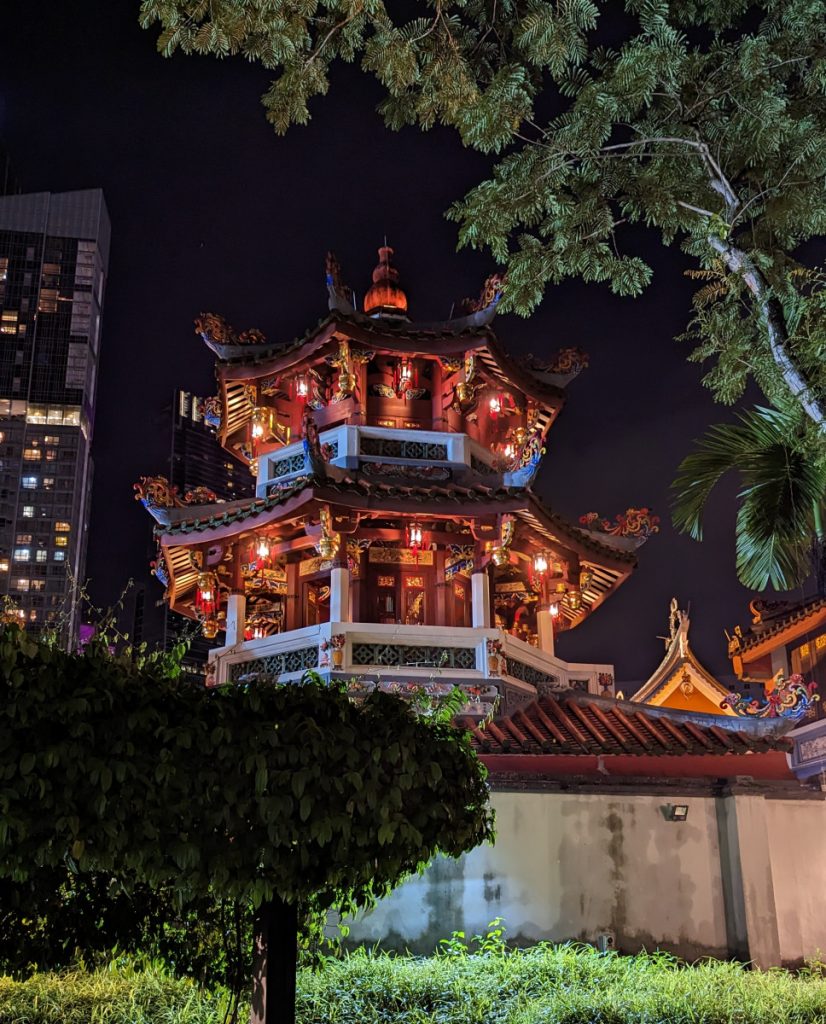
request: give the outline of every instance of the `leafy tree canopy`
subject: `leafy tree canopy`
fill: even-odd
[[[826,5],[820,0],[627,0],[623,6],[586,0],[429,0],[424,18],[396,17],[405,7],[365,0],[141,0],[140,23],[160,26],[159,50],[246,57],[276,72],[262,103],[276,132],[309,120],[311,98],[327,92],[332,64],[357,61],[385,87],[381,110],[388,126],[445,124],[456,129],[466,145],[497,156],[492,173],[449,210],[463,244],[488,249],[509,273],[504,307],[527,315],[538,304],[546,287],[569,276],[608,284],[618,294],[637,295],[651,278],[651,266],[625,248],[627,226],[641,223],[658,230],[665,245],[680,244],[707,277],[690,330],[697,359],[712,360],[706,382],[722,402],[739,399],[751,375],[772,403],[786,406],[795,417],[794,436],[826,435],[826,347],[821,306],[796,272],[795,249],[826,228]]]
[[[343,901],[348,909],[371,902],[438,852],[455,856],[492,836],[492,822],[484,771],[466,736],[445,722],[426,722],[395,697],[375,693],[357,707],[340,691],[311,680],[306,685],[283,687],[255,685],[207,691],[99,654],[73,655],[34,640],[12,625],[0,628],[0,875],[22,882],[33,872],[67,864],[78,872],[100,871],[154,885],[171,885],[184,896],[214,893],[259,902],[275,896],[292,905],[311,898],[318,907]]]

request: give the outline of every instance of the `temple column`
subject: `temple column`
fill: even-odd
[[[233,592],[228,596],[226,615],[226,646],[235,646],[244,641],[244,637],[246,622],[246,598],[243,592]]]
[[[471,579],[472,627],[477,628],[489,628],[491,624],[491,608],[489,578],[487,571],[473,571]]]
[[[554,633],[553,618],[549,609],[546,605],[537,612],[537,626],[539,649],[553,657],[555,653],[554,644]]]
[[[348,568],[338,566],[331,569],[330,578],[330,622],[350,622],[350,573]]]

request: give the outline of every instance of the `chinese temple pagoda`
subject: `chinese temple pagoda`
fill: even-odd
[[[215,683],[256,678],[291,680],[310,668],[352,679],[354,688],[402,690],[414,684],[439,692],[458,684],[468,693],[470,711],[482,715],[527,704],[545,691],[575,689],[611,695],[613,667],[565,663],[554,654],[554,635],[577,626],[626,580],[636,565],[635,550],[658,527],[646,509],[629,511],[612,523],[590,513],[574,526],[542,503],[531,490],[551,427],[566,401],[568,385],[587,364],[585,353],[568,347],[546,362],[508,357],[490,327],[504,288],[500,277],[489,278],[478,301],[465,300],[454,319],[432,323],[413,322],[390,248],[384,245],[359,311],[333,256],[327,256],[328,315],[303,337],[289,344],[273,343],[254,328],[238,334],[220,315],[202,314],[195,327],[217,358],[218,395],[204,409],[227,453],[248,465],[257,479],[256,498],[219,503],[204,487],[181,496],[162,478],[143,478],[136,494],[154,517],[158,551],[153,570],[172,609],[200,620],[207,637],[225,632],[225,646],[214,650],[209,679]]]

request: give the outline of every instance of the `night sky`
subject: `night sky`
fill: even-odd
[[[311,125],[275,137],[258,102],[270,75],[244,62],[156,54],[154,34],[138,29],[136,0],[41,5],[22,0],[5,0],[0,11],[0,133],[25,191],[103,188],[113,224],[94,447],[95,473],[88,569],[93,596],[103,605],[112,602],[129,576],[148,583],[153,598],[162,592],[148,574],[150,518],[132,498],[132,484],[143,474],[167,473],[170,433],[161,412],[177,386],[205,395],[214,392],[212,356],[193,332],[192,320],[202,309],[223,313],[239,330],[256,325],[271,339],[289,341],[327,313],[323,268],[326,249],[337,251],[346,281],[363,295],[384,234],[393,247],[414,320],[447,319],[453,300],[476,294],[493,263],[484,253],[456,252],[455,230],[442,213],[486,172],[489,160],[468,150],[448,130],[388,132],[375,112],[380,88],[351,67],[338,68],[329,95],[313,102]],[[531,320],[501,315],[493,325],[509,351],[544,356],[560,347],[578,345],[590,353],[591,365],[569,388],[569,403],[549,436],[548,452],[535,489],[553,508],[572,519],[592,509],[610,518],[630,506],[648,505],[662,517],[661,532],[642,549],[638,571],[593,617],[558,642],[562,658],[615,663],[619,682],[646,679],[661,658],[670,597],[691,608],[694,648],[710,670],[729,673],[723,629],[748,622],[748,596],[734,572],[734,481],[722,488],[710,506],[704,544],[676,534],[668,521],[668,487],[679,462],[706,425],[730,416],[701,385],[702,368],[686,361],[688,347],[673,340],[688,320],[691,288],[682,275],[686,258],[641,232],[625,242],[653,262],[655,280],[641,299],[618,299],[604,287],[571,282],[552,290]]]

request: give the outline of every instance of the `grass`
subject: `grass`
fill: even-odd
[[[339,960],[328,960],[320,971],[299,973],[298,1021],[302,1024],[826,1024],[826,980],[817,972],[750,971],[730,963],[707,961],[689,968],[662,954],[625,957],[598,954],[589,947],[540,945],[508,956],[497,953],[419,958],[357,952]],[[36,975],[23,983],[0,978],[0,1023],[14,1024],[223,1024],[224,994],[205,992],[189,981],[175,979],[156,965],[141,971],[128,964],[99,970]]]

